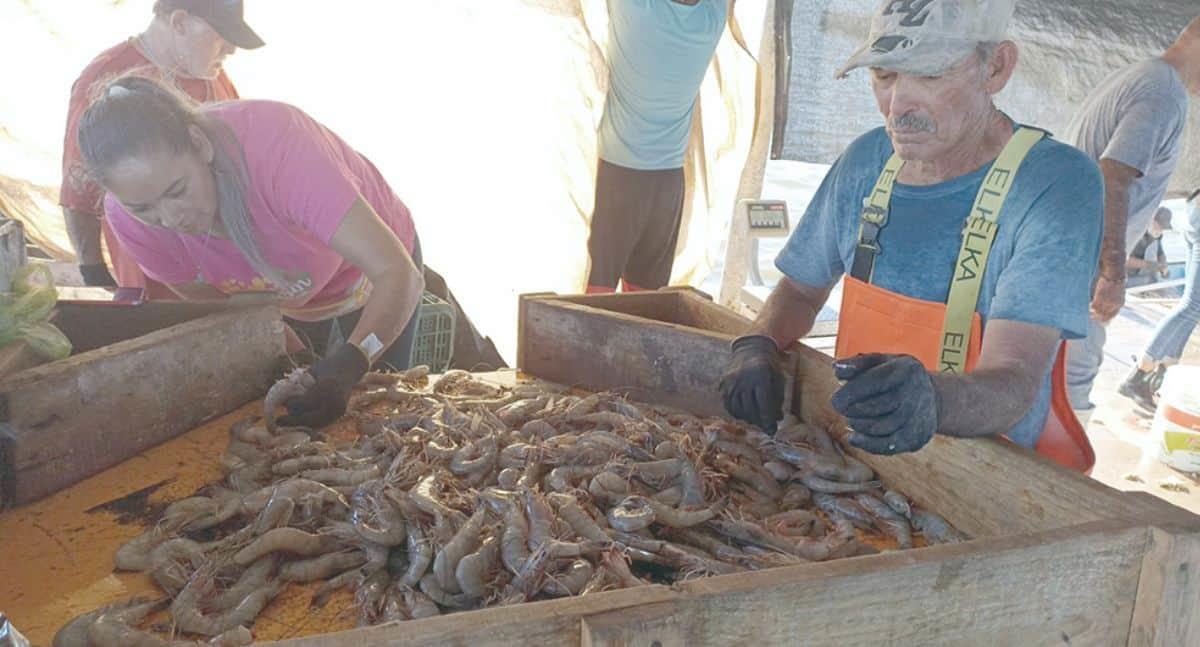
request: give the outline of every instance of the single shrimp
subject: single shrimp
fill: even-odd
[[[478,550],[463,557],[459,562],[455,570],[455,578],[459,585],[460,590],[466,595],[472,598],[479,599],[485,598],[488,594],[486,581],[488,577],[499,565],[499,553],[500,543],[496,536],[491,536],[484,540]]]
[[[355,549],[329,553],[310,559],[292,561],[284,564],[280,571],[280,576],[281,581],[303,583],[326,579],[333,576],[364,565],[368,558],[362,550]]]
[[[283,380],[277,381],[268,391],[264,400],[264,423],[267,431],[273,434],[276,430],[276,412],[278,407],[286,403],[289,399],[303,395],[316,384],[316,380],[309,373],[307,369],[302,368],[291,371]]]
[[[523,508],[520,502],[513,500],[505,514],[501,542],[501,561],[512,574],[516,575],[529,556],[528,542],[530,530]]]
[[[277,551],[303,556],[310,556],[319,555],[326,552],[332,547],[329,539],[321,535],[312,534],[296,528],[286,527],[270,530],[237,552],[233,558],[234,562],[245,567],[263,556]]]
[[[559,517],[566,521],[575,533],[587,540],[603,542],[607,542],[609,538],[602,528],[596,523],[595,519],[582,508],[575,497],[567,494],[555,493],[547,497],[557,510]]]
[[[912,530],[909,522],[904,517],[897,513],[883,501],[868,493],[861,493],[854,496],[856,503],[874,518],[876,527],[882,532],[896,539],[899,549],[913,548]]]
[[[233,585],[206,601],[207,606],[214,611],[224,611],[232,608],[238,604],[254,591],[264,588],[271,580],[278,566],[278,557],[273,555],[263,557],[256,561],[247,568]]]
[[[636,532],[650,526],[655,520],[655,509],[651,507],[649,499],[635,495],[627,497],[608,511],[607,519],[612,528],[624,532]]]
[[[880,481],[858,482],[835,482],[821,477],[812,472],[802,472],[798,480],[805,486],[814,492],[829,494],[849,494],[863,492],[880,487]]]
[[[172,538],[173,532],[169,525],[161,523],[135,538],[128,541],[117,550],[114,556],[114,565],[117,570],[132,571],[147,571],[151,566],[150,555],[155,548]]]
[[[645,499],[646,503],[653,511],[653,519],[655,523],[671,527],[689,527],[701,524],[715,517],[717,512],[711,507],[689,508],[677,508],[665,505],[653,499]]]
[[[675,441],[667,440],[659,443],[655,446],[653,454],[657,460],[662,460],[681,457],[681,453],[678,445]]]
[[[481,543],[480,532],[486,519],[487,507],[480,506],[468,520],[462,526],[450,541],[445,544],[435,557],[433,565],[433,573],[436,577],[439,588],[449,593],[459,593],[460,589],[455,578],[455,570],[460,560],[468,554],[478,549]]]
[[[407,536],[403,514],[394,502],[397,497],[407,497],[405,493],[393,489],[390,496],[385,496],[384,491],[387,487],[382,481],[375,480],[359,485],[351,499],[351,522],[360,537],[364,540],[385,546],[395,546],[404,542]]]
[[[315,454],[290,458],[274,463],[271,467],[272,473],[279,476],[291,476],[302,472],[333,467],[337,463],[333,455]]]
[[[896,512],[905,517],[910,517],[912,510],[911,505],[906,497],[902,494],[893,490],[889,490],[884,493],[882,498],[884,502]]]
[[[441,611],[431,598],[427,595],[406,585],[402,590],[403,599],[408,610],[413,619],[419,619],[440,616]]]
[[[499,487],[508,490],[512,490],[516,488],[521,477],[521,470],[509,467],[501,470],[497,475],[497,483]]]
[[[930,544],[959,543],[970,540],[968,536],[954,528],[942,517],[934,513],[914,507],[912,510],[910,518],[914,527],[919,530]]]
[[[420,587],[422,592],[439,605],[446,607],[457,609],[467,608],[471,604],[471,599],[466,594],[452,594],[447,592],[438,584],[436,575],[432,572],[429,572],[420,580]]]
[[[763,467],[772,477],[781,482],[787,482],[792,478],[795,472],[794,468],[785,462],[772,460],[763,463]]]
[[[771,475],[762,468],[749,462],[741,463],[735,461],[723,454],[717,454],[712,460],[712,465],[736,480],[741,481],[751,486],[771,499],[779,499],[784,491]]]
[[[104,640],[103,647],[111,645],[137,644],[146,634],[129,629],[129,624],[135,624],[151,613],[165,607],[169,599],[148,601],[142,597],[127,602],[111,605],[79,616],[62,627],[53,638],[52,647],[87,647],[96,644],[91,636],[93,628],[104,618],[105,626],[101,628],[105,635],[97,635],[98,639]],[[133,638],[131,642],[125,643],[108,640],[110,632],[119,632],[118,638]]]
[[[207,615],[201,611],[205,602],[214,594],[214,568],[210,565],[197,570],[171,603],[170,612],[178,628],[185,632],[211,636],[216,636],[240,626],[251,624],[266,605],[282,590],[283,584],[275,580],[249,594],[231,610],[217,614]]]
[[[817,508],[823,512],[833,521],[844,520],[863,530],[874,528],[875,523],[874,518],[852,499],[817,492],[813,497],[813,501]]]
[[[300,473],[301,477],[332,486],[356,486],[368,481],[379,478],[381,474],[380,468],[376,465],[371,465],[366,467],[353,469],[347,468],[331,468],[307,470]]]
[[[620,549],[613,548],[602,552],[600,558],[602,563],[622,588],[635,587],[646,584],[646,582],[633,575],[629,568],[629,565]]]
[[[547,581],[542,590],[551,596],[570,596],[579,595],[590,580],[594,573],[594,568],[589,561],[582,559],[577,559],[561,574],[547,576]]]
[[[463,447],[455,452],[450,462],[449,468],[452,473],[461,476],[478,473],[491,468],[496,462],[498,450],[497,436],[490,434]]]
[[[812,499],[812,492],[807,487],[800,483],[789,483],[784,489],[783,495],[779,500],[779,505],[782,510],[790,510],[800,508],[809,503]]]
[[[151,552],[149,572],[151,576],[159,586],[169,593],[175,593],[183,587],[197,568],[204,564],[207,558],[203,546],[196,542],[185,538],[176,538],[162,543]]]
[[[555,492],[564,492],[573,487],[573,484],[583,479],[591,478],[598,474],[603,468],[602,466],[578,465],[565,465],[554,468],[545,478],[546,487]]]

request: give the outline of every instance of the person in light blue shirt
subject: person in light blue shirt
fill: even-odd
[[[588,281],[588,292],[612,292],[622,280],[627,290],[660,288],[669,281],[681,219],[684,194],[683,163],[693,119],[698,92],[727,21],[728,0],[609,0],[609,62],[610,86],[599,131],[599,157],[594,210],[588,244],[591,265]]]

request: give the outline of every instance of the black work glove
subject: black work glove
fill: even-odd
[[[117,287],[117,283],[104,263],[88,265],[80,265],[79,270],[84,282],[85,286],[94,287]]]
[[[290,398],[284,403],[289,413],[278,420],[280,426],[299,426],[317,429],[335,421],[345,413],[352,389],[369,369],[370,363],[365,353],[356,345],[346,342],[331,354],[315,363],[309,371],[315,382],[303,395]]]
[[[866,354],[835,362],[834,366],[836,377],[846,382],[832,397],[832,406],[846,417],[853,432],[849,440],[851,445],[872,453],[887,455],[917,451],[930,441],[939,427],[939,397],[930,374],[916,358],[906,355]]]
[[[772,435],[776,434],[778,421],[783,417],[782,407],[784,398],[784,377],[782,367],[782,356],[774,340],[765,335],[749,335],[735,339],[732,344],[732,358],[720,382],[720,388],[726,409],[734,417],[754,425]]]

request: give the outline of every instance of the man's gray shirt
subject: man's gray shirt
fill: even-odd
[[[1108,159],[1130,166],[1143,174],[1130,187],[1126,232],[1126,256],[1146,231],[1165,194],[1179,159],[1188,111],[1188,94],[1176,70],[1160,58],[1154,58],[1127,67],[1111,75],[1090,95],[1066,132],[1065,141],[1071,142],[1097,162]]]

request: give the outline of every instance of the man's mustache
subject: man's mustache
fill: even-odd
[[[917,131],[931,133],[935,132],[935,126],[931,119],[912,113],[907,113],[898,117],[891,118],[888,125],[890,130],[897,131]]]

